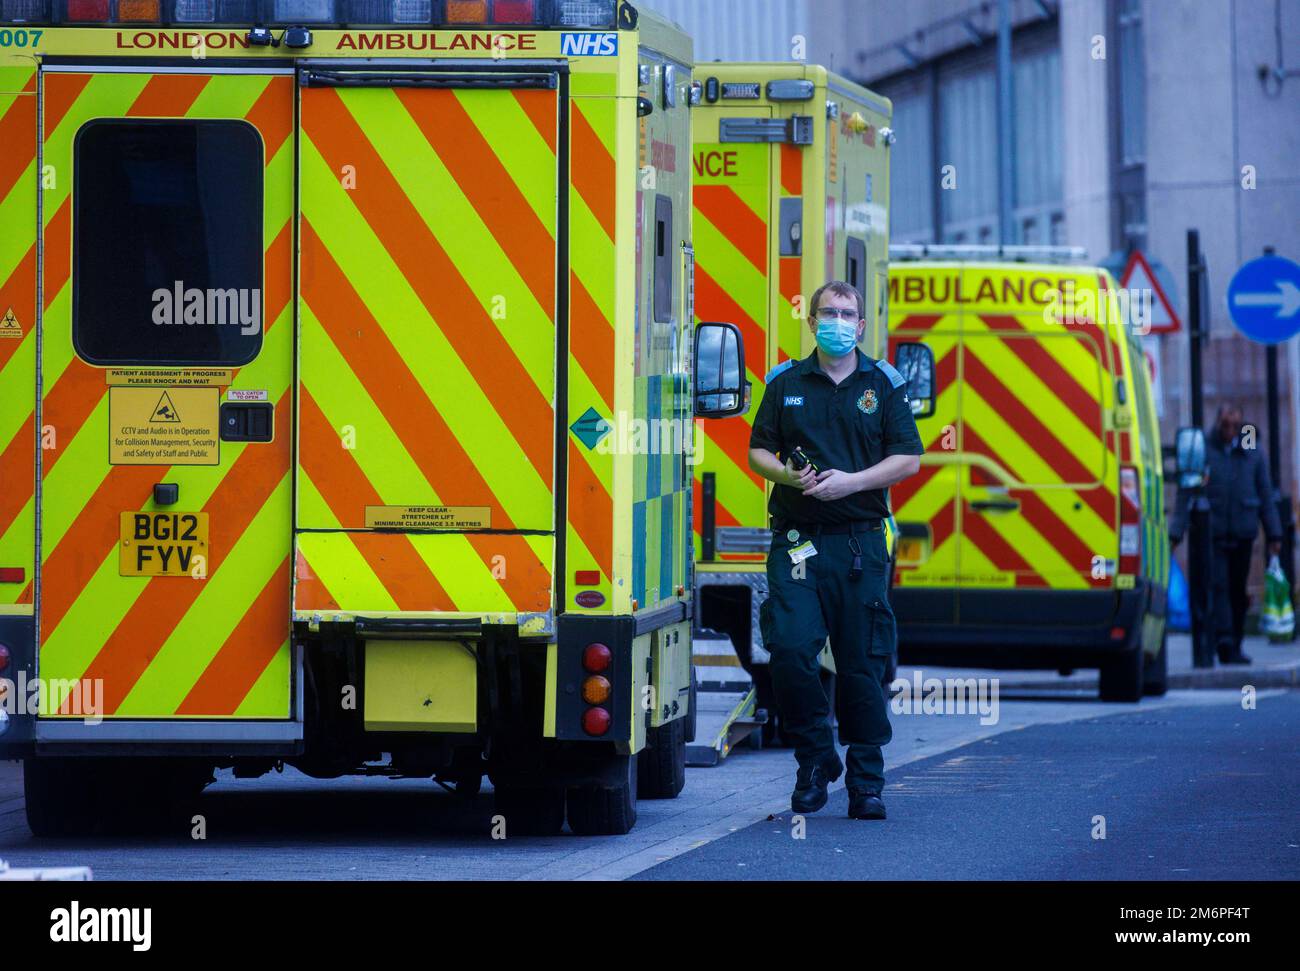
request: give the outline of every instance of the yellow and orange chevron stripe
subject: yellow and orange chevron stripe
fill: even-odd
[[[925,523],[932,535],[927,563],[899,565],[898,580],[902,584],[980,586],[976,578],[1001,577],[1015,586],[1067,589],[1110,586],[1112,579],[1094,575],[1094,556],[1115,554],[1117,520],[1116,467],[1129,436],[1103,428],[1108,389],[1102,377],[1118,352],[1100,325],[1087,321],[1048,333],[1030,316],[969,312],[961,314],[912,314],[896,320],[891,327],[891,351],[901,341],[923,340],[934,351],[939,399],[933,416],[918,422],[928,455],[919,474],[893,488],[890,499],[899,524]],[[984,516],[971,502],[971,495],[1000,481],[991,468],[998,467],[1020,485],[1006,489],[1006,498],[1020,505],[1015,512]]]

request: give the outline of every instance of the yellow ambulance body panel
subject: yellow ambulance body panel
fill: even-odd
[[[900,535],[893,602],[900,626],[900,657],[906,661],[973,666],[1103,668],[1103,695],[1140,696],[1144,654],[1149,684],[1162,681],[1164,607],[1169,565],[1159,433],[1147,365],[1140,341],[1127,324],[1117,285],[1104,269],[1060,259],[1050,262],[944,257],[945,247],[896,247],[890,273],[890,344],[922,343],[936,360],[930,407],[917,417],[926,452],[920,473],[892,489],[893,506]]]
[[[747,416],[708,423],[703,432],[703,450],[694,467],[694,519],[699,625],[729,635],[746,669],[758,681],[759,706],[775,712],[757,620],[758,606],[766,596],[765,558],[770,535],[766,510],[769,485],[748,468],[748,438],[769,371],[788,359],[807,356],[816,347],[807,326],[807,300],[820,285],[835,278],[849,282],[863,293],[868,324],[861,347],[870,357],[885,357],[891,102],[823,67],[794,63],[713,63],[697,70],[704,97],[693,115],[696,319],[731,321],[741,326],[754,402]]]

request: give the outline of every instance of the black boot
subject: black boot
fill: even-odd
[[[886,819],[886,812],[884,804],[879,794],[871,791],[854,789],[849,791],[850,795],[848,813],[849,818],[858,819]]]
[[[800,766],[797,774],[796,785],[791,798],[791,810],[797,813],[811,813],[820,810],[828,800],[827,786],[836,781],[843,771],[843,765],[837,754],[833,753],[821,762],[808,766]]]

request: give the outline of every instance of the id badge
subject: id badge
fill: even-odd
[[[804,542],[789,549],[788,553],[791,559],[792,563],[797,564],[817,554],[817,551],[811,540],[805,540]]]

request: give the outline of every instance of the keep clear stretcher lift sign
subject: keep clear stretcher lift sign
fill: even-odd
[[[219,465],[219,410],[220,386],[230,384],[230,370],[188,370],[164,373],[154,371],[114,369],[107,372],[109,392],[110,465]]]

